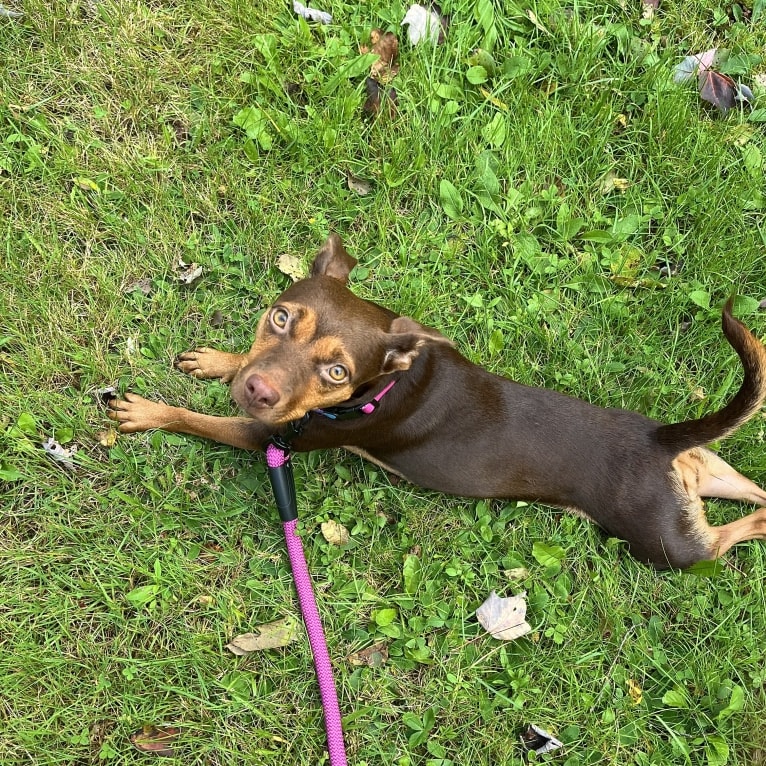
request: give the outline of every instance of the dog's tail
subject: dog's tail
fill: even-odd
[[[744,369],[744,379],[738,392],[721,410],[698,419],[657,427],[656,436],[659,442],[679,453],[696,446],[703,446],[731,434],[757,412],[766,398],[766,347],[739,321],[733,317],[731,311],[733,301],[730,297],[722,312],[722,329],[725,336],[740,358]]]

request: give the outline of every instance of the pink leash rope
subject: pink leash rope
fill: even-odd
[[[301,611],[306,628],[313,657],[324,713],[327,744],[331,766],[348,766],[342,728],[342,721],[330,658],[301,539],[296,532],[297,520],[297,506],[289,452],[273,443],[268,444],[266,451],[266,460],[272,485],[283,526],[292,571]]]

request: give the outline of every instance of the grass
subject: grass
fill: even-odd
[[[95,392],[109,384],[219,415],[233,411],[225,387],[188,380],[172,369],[173,355],[198,343],[246,349],[259,311],[290,281],[274,265],[281,252],[309,260],[330,229],[339,231],[360,261],[353,289],[447,332],[470,358],[525,383],[554,387],[604,405],[631,407],[670,422],[713,410],[735,391],[740,372],[718,329],[718,306],[736,290],[741,317],[763,337],[764,259],[763,132],[744,110],[721,116],[705,108],[693,87],[673,86],[669,74],[683,56],[715,46],[753,56],[766,47],[764,24],[747,22],[749,6],[665,1],[650,24],[634,4],[544,1],[532,6],[457,0],[443,5],[453,18],[444,46],[402,47],[397,119],[362,120],[363,78],[337,76],[373,26],[397,30],[405,3],[327,1],[337,21],[327,28],[297,22],[286,2],[24,1],[22,20],[1,19],[0,192],[3,237],[0,314],[0,764],[133,764],[152,758],[131,748],[129,735],[146,724],[173,724],[184,731],[172,764],[321,764],[325,757],[321,714],[307,643],[237,659],[223,647],[232,636],[298,610],[261,460],[217,445],[159,433],[120,437],[110,449],[98,443],[109,426]],[[652,573],[588,523],[542,506],[464,501],[393,483],[376,468],[340,451],[296,460],[305,543],[335,664],[351,764],[521,764],[520,733],[532,722],[554,732],[566,745],[549,759],[566,764],[757,764],[766,762],[764,653],[766,548],[756,543],[740,546],[714,578]],[[472,615],[490,591],[528,593],[532,637],[503,645],[484,635]],[[758,416],[720,448],[724,457],[761,484],[766,481],[765,420]],[[469,56],[494,38],[498,72],[482,85],[468,82]],[[48,436],[77,451],[74,472],[61,469],[39,447]],[[317,529],[324,519],[340,520],[353,532],[345,550],[327,545]],[[389,659],[378,668],[355,667],[347,656],[385,640]],[[203,277],[191,288],[179,284],[173,267],[177,258],[203,265]],[[535,542],[563,549],[560,568],[543,566],[532,553]],[[233,119],[249,106],[262,110],[249,140]],[[347,171],[374,182],[364,198],[346,187]],[[720,522],[741,510],[713,501],[709,516]],[[405,560],[418,556],[419,577],[405,585]],[[623,192],[603,186],[609,172],[630,182]],[[764,65],[753,60],[742,80],[751,84]],[[517,582],[507,573],[521,566],[529,571]],[[131,288],[148,278],[150,295]]]

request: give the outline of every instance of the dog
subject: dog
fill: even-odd
[[[718,558],[738,542],[766,538],[766,506],[725,526],[711,526],[706,520],[703,497],[719,497],[765,506],[766,492],[734,469],[705,446],[732,433],[758,411],[766,397],[766,348],[732,313],[730,300],[721,313],[723,333],[740,358],[745,373],[741,388],[720,411],[686,422],[664,424],[629,410],[602,408],[551,390],[526,386],[492,374],[464,358],[442,333],[354,295],[346,286],[355,263],[336,234],[331,234],[314,260],[309,277],[291,285],[260,318],[250,352],[241,356],[204,347],[180,355],[177,367],[201,380],[215,378],[231,384],[231,396],[248,417],[221,418],[200,414],[128,393],[111,402],[109,413],[123,434],[156,429],[190,434],[247,450],[260,450],[275,436],[296,452],[343,446],[416,485],[454,495],[536,501],[580,514],[627,543],[632,556],[657,568],[686,568],[698,562]]]

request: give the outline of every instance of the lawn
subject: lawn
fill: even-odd
[[[108,385],[217,415],[236,412],[223,385],[189,379],[173,368],[175,354],[199,344],[246,350],[260,312],[291,282],[280,256],[292,256],[304,270],[330,230],[338,231],[360,263],[351,278],[354,291],[446,332],[468,357],[503,375],[672,422],[719,408],[738,388],[740,364],[720,333],[720,306],[737,292],[736,313],[763,339],[766,331],[766,202],[764,171],[766,103],[766,9],[762,0],[735,3],[665,0],[652,13],[633,0],[444,0],[451,21],[442,44],[409,44],[400,23],[409,5],[398,0],[325,1],[331,25],[299,20],[288,0],[3,0],[0,22],[0,203],[3,237],[0,280],[0,764],[139,764],[154,759],[131,745],[130,735],[154,724],[181,728],[167,764],[326,764],[321,710],[307,640],[237,658],[225,647],[232,637],[299,611],[261,456],[162,432],[117,437],[98,393]],[[351,765],[442,766],[523,764],[520,735],[533,723],[558,736],[564,748],[538,758],[565,765],[766,764],[766,544],[747,543],[728,554],[718,572],[658,574],[631,559],[621,543],[578,518],[541,505],[452,499],[396,481],[369,463],[341,451],[296,456],[302,532],[336,673]],[[374,27],[400,34],[399,70],[375,115],[364,113],[369,58],[359,56]],[[507,644],[487,636],[473,614],[493,589],[504,596],[527,592],[531,634]],[[766,419],[763,412],[716,450],[759,484],[766,483]],[[707,74],[717,93],[740,81],[752,94],[725,112],[701,99],[695,72],[686,83],[673,83],[674,69],[690,54],[724,50]],[[330,519],[348,527],[351,541],[341,548],[324,540],[319,524]],[[715,500],[708,515],[722,523],[745,509]],[[70,465],[54,460],[41,446],[50,437],[70,453]],[[375,645],[374,662],[360,665],[357,652]]]

